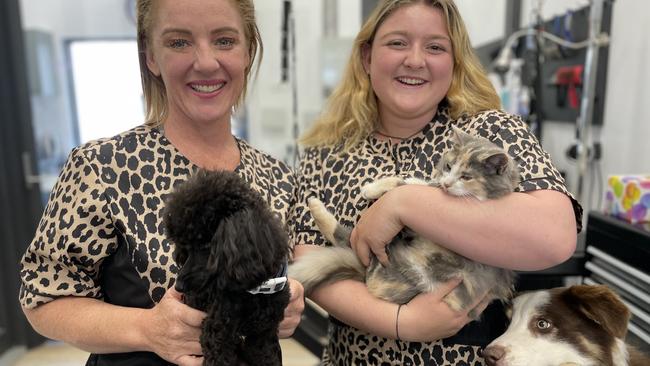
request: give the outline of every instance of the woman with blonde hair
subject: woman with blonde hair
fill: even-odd
[[[201,326],[205,314],[184,304],[181,294],[173,288],[180,269],[173,256],[174,244],[167,237],[163,223],[165,200],[176,186],[201,169],[234,171],[262,195],[279,217],[286,221],[294,195],[295,177],[285,164],[259,151],[230,133],[232,109],[241,104],[256,56],[262,47],[252,0],[138,0],[138,45],[147,119],[144,124],[112,137],[89,142],[72,151],[53,191],[34,238],[22,261],[20,301],[27,318],[38,332],[51,339],[62,340],[91,353],[87,365],[202,365]],[[285,311],[278,335],[283,338],[290,337],[299,322],[304,303],[301,283],[290,279],[291,302]]]
[[[465,27],[453,0],[382,0],[358,33],[342,82],[333,93],[323,114],[301,141],[305,146],[298,174],[298,204],[293,208],[291,221],[295,235],[295,259],[326,244],[309,213],[306,202],[311,197],[318,197],[340,222],[354,227],[350,241],[361,261],[367,265],[371,254],[387,265],[386,244],[405,227],[440,245],[471,259],[491,265],[518,270],[537,270],[555,265],[570,257],[576,246],[576,234],[581,218],[581,208],[565,188],[564,181],[521,118],[499,111],[499,100],[472,50]],[[381,364],[386,365],[483,365],[480,349],[503,331],[506,320],[500,305],[477,301],[471,308],[483,313],[483,321],[469,323],[468,312],[453,311],[441,299],[460,283],[454,280],[433,292],[418,295],[406,304],[397,305],[373,297],[363,283],[349,279],[318,286],[309,296],[331,314],[329,341],[323,356],[323,365]],[[434,187],[417,185],[400,186],[389,191],[371,205],[360,196],[360,187],[379,178],[394,175],[430,179],[442,154],[449,150],[452,127],[486,138],[505,149],[518,165],[521,177],[516,192],[497,200],[477,201],[473,199],[453,197]]]

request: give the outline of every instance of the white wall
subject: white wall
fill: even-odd
[[[135,27],[128,17],[124,0],[21,0],[21,14],[24,28],[38,27],[52,30],[62,37],[75,36],[94,37],[92,36],[112,37],[135,36]]]
[[[603,170],[605,174],[622,173],[626,174],[641,173],[650,174],[650,91],[650,2],[643,0],[624,0],[615,2],[614,15],[612,23],[612,43],[610,48],[607,98],[602,135],[605,152],[603,160]]]
[[[541,5],[541,14],[543,19],[549,19],[565,13],[568,9],[577,9],[589,5],[589,0],[542,0],[544,1],[536,0],[521,0],[521,26],[535,23],[535,19],[532,15],[540,3]],[[631,0],[635,2],[640,0]]]
[[[487,1],[465,0],[455,0],[456,4],[462,16],[468,31],[471,41],[474,46],[486,44],[500,39],[504,37],[506,9],[506,0],[493,0]]]
[[[295,69],[297,77],[297,116],[293,116],[293,96],[290,83],[281,83],[281,52],[282,0],[259,0],[255,3],[258,16],[258,23],[265,47],[264,56],[257,81],[250,89],[251,93],[247,101],[247,106],[250,120],[249,133],[251,143],[277,157],[291,162],[293,154],[294,140],[294,123],[298,124],[298,135],[305,131],[320,111],[324,101],[321,70],[324,55],[340,54],[347,55],[347,49],[340,51],[356,34],[361,24],[361,0],[337,0],[337,35],[345,40],[333,42],[323,39],[322,0],[293,0],[293,5],[296,35],[296,64]]]

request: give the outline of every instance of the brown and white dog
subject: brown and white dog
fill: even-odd
[[[632,366],[650,365],[650,359],[627,345],[624,341],[630,316],[629,310],[616,294],[606,286],[577,285],[569,287],[523,293],[513,300],[510,325],[504,334],[492,342],[483,352],[484,358],[489,366]]]

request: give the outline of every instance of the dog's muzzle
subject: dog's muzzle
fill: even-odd
[[[275,278],[272,278],[265,281],[260,285],[248,291],[249,293],[254,294],[273,294],[282,291],[286,285],[287,281],[287,273],[288,263],[286,259],[281,268],[277,274]]]

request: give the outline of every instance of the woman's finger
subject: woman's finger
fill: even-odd
[[[389,265],[389,259],[388,254],[386,250],[387,246],[386,244],[381,244],[381,245],[374,247],[376,246],[370,246],[370,248],[381,264],[385,267]]]
[[[199,328],[201,327],[203,321],[207,315],[206,313],[190,307],[185,305],[180,318],[182,322],[190,326],[190,327]]]
[[[178,360],[178,365],[181,366],[202,366],[203,364],[204,359],[202,356],[184,355],[186,356],[181,356]]]
[[[462,283],[462,280],[459,276],[458,278],[454,278],[446,282],[441,283],[439,287],[434,291],[437,295],[438,293],[440,300],[449,294],[457,287]]]
[[[487,293],[482,297],[469,307],[470,311],[468,313],[470,312],[476,314],[474,315],[478,315],[482,313],[492,301],[492,299]]]
[[[367,245],[359,240],[358,235],[358,231],[356,227],[352,231],[350,238],[351,247],[364,266],[368,266],[370,263],[370,251]]]

